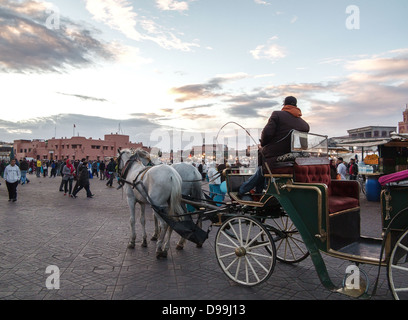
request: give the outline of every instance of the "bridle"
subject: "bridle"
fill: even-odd
[[[135,153],[127,160],[122,169],[120,169],[120,166],[123,161],[122,156],[126,151],[119,152],[117,171],[119,179],[118,184],[119,182],[119,187],[116,189],[119,189],[123,187],[125,183],[126,183],[132,186],[132,188],[135,188],[138,183],[137,182],[137,181],[141,175],[141,179],[143,179],[145,173],[152,167],[150,164],[150,160],[147,166],[138,173],[135,179],[131,182],[127,181],[127,176],[132,166],[135,162],[142,162],[143,164],[142,158],[139,156],[138,152]]]

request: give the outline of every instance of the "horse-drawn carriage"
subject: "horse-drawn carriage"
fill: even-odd
[[[382,238],[373,238],[360,235],[360,189],[357,181],[331,180],[328,156],[327,137],[293,131],[292,136],[292,153],[281,158],[271,167],[267,166],[264,175],[267,181],[266,191],[259,195],[250,194],[248,198],[238,196],[239,186],[251,176],[247,174],[232,173],[225,170],[226,188],[230,200],[217,207],[209,200],[184,197],[183,201],[195,207],[200,221],[208,219],[212,221],[211,226],[219,226],[215,239],[215,254],[220,267],[229,279],[243,285],[250,286],[257,285],[268,279],[272,274],[277,260],[286,263],[297,263],[310,256],[321,282],[327,289],[352,296],[367,295],[368,287],[362,282],[348,286],[336,287],[330,279],[322,254],[353,262],[357,264],[368,264],[386,267],[390,289],[395,299],[408,299],[408,186],[387,184],[383,188],[381,195]],[[180,233],[189,240],[203,242],[207,233],[190,221],[187,225],[183,225],[181,229],[191,229]]]

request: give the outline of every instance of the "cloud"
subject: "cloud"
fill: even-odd
[[[1,0],[0,17],[0,70],[4,72],[18,72],[22,73],[37,72],[63,72],[68,69],[93,65],[100,60],[110,60],[115,57],[109,45],[96,38],[96,31],[92,28],[79,24],[59,15],[58,10],[52,11],[49,3],[43,3],[32,1],[17,2],[9,0]],[[49,19],[54,16],[55,20]]]
[[[364,58],[344,59],[343,65],[348,74],[342,78],[332,82],[288,84],[273,88],[279,92],[286,93],[290,92],[297,96],[304,104],[304,116],[311,125],[312,130],[333,136],[346,134],[342,129],[346,123],[349,129],[373,125],[397,126],[398,121],[402,121],[402,112],[407,101],[408,83],[408,53],[406,48]]]
[[[280,110],[284,97],[291,95],[296,96],[303,113],[303,117],[310,123],[312,132],[335,136],[346,135],[344,127],[355,128],[373,125],[383,125],[396,126],[402,118],[402,113],[408,100],[408,49],[399,49],[371,56],[365,55],[325,59],[325,63],[335,62],[339,67],[343,67],[345,75],[337,77],[330,81],[310,82],[297,82],[271,86],[262,86],[244,90],[240,89],[233,90],[228,84],[235,81],[248,78],[259,79],[259,76],[240,73],[216,76],[202,83],[189,84],[171,89],[172,93],[178,95],[176,102],[195,101],[197,106],[209,104],[208,112],[219,116],[206,124],[210,126],[215,126],[226,119],[235,119],[258,125],[263,126],[270,114],[275,110]],[[177,115],[181,117],[180,111]]]
[[[59,94],[63,95],[70,96],[81,99],[82,100],[87,100],[101,102],[107,102],[109,101],[103,98],[99,98],[88,96],[77,94],[71,94],[67,93],[57,92]]]
[[[135,40],[142,40],[142,35],[136,30],[137,20],[137,14],[129,2],[124,0],[85,0],[86,5],[86,9],[93,15],[93,20],[106,24],[111,28],[119,31],[129,38]]]
[[[271,4],[267,2],[262,0],[254,0],[255,3],[263,5],[269,5]]]
[[[259,60],[264,59],[269,60],[273,63],[277,62],[277,61],[286,57],[287,55],[286,48],[283,47],[277,44],[272,42],[278,39],[279,38],[275,36],[271,38],[270,38],[266,44],[259,45],[254,49],[250,51],[250,52],[254,59]]]
[[[156,3],[159,9],[163,10],[176,11],[185,11],[189,9],[189,6],[187,1],[164,0],[156,0]]]
[[[139,16],[129,1],[123,0],[84,0],[86,4],[86,8],[92,15],[94,20],[103,23],[111,28],[120,32],[130,39],[137,41],[151,41],[163,48],[168,49],[174,49],[184,51],[191,51],[193,47],[199,47],[198,42],[184,42],[171,31],[145,16]],[[180,10],[183,6],[184,2],[174,1],[159,1],[158,5],[163,5],[163,9],[169,7],[165,10]]]
[[[242,79],[249,76],[245,73],[235,73],[233,74],[226,74],[217,76],[211,79],[205,83],[199,84],[192,84],[179,87],[175,87],[171,88],[170,93],[175,94],[181,96],[174,101],[178,102],[183,102],[191,100],[205,99],[218,97],[220,94],[216,92],[222,90],[222,84],[231,81]]]

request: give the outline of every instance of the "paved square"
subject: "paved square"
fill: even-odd
[[[64,299],[75,300],[89,300],[93,299],[114,300],[136,299],[141,300],[274,300],[327,300],[350,299],[339,294],[327,291],[320,283],[310,257],[295,265],[289,265],[277,262],[274,272],[268,281],[255,287],[244,287],[229,281],[220,268],[215,257],[214,243],[217,227],[213,227],[208,239],[201,248],[197,248],[190,241],[182,252],[174,249],[179,236],[173,232],[171,247],[167,260],[157,260],[155,256],[155,242],[149,242],[147,248],[141,248],[141,228],[137,220],[137,243],[135,249],[126,249],[130,234],[128,209],[125,195],[122,191],[107,187],[106,182],[95,178],[90,180],[91,190],[95,197],[88,200],[84,190],[80,191],[77,199],[72,199],[58,191],[62,177],[46,178],[29,175],[30,183],[18,186],[18,202],[9,202],[6,187],[2,178],[0,189],[0,299],[12,300],[23,299],[46,300]],[[362,235],[381,237],[381,225],[379,203],[366,202],[362,197]],[[340,285],[349,262],[324,256],[329,273],[335,285]],[[57,266],[60,273],[60,289],[48,289],[46,285],[47,278],[53,273],[46,273],[46,268],[51,265]],[[385,268],[382,268],[378,293],[373,299],[393,299],[388,287]],[[370,292],[378,270],[375,266],[361,266],[370,278]],[[147,211],[147,225],[149,237],[153,232],[153,221],[150,207]]]

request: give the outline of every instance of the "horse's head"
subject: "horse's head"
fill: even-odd
[[[117,158],[118,166],[118,170],[120,173],[129,159],[130,159],[132,155],[132,151],[129,149],[124,149],[122,150],[118,149],[118,154]]]

